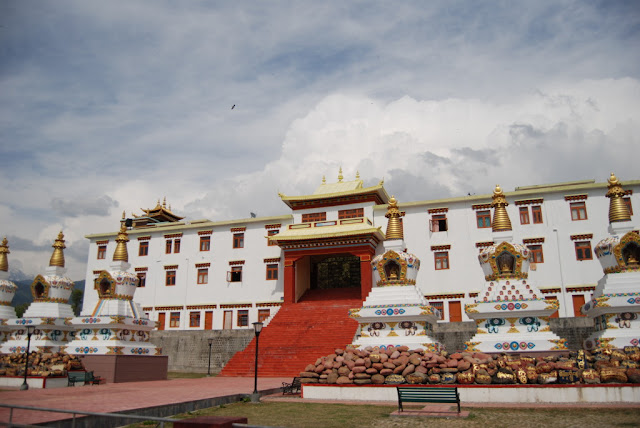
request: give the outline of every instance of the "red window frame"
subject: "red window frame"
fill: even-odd
[[[258,312],[258,322],[263,322],[267,320],[270,316],[270,309],[259,309]]]
[[[197,275],[197,284],[207,284],[208,282],[208,268],[198,268]]]
[[[168,254],[172,253],[173,243],[171,239],[167,239],[166,241],[165,248],[165,253]]]
[[[586,202],[571,202],[570,205],[571,218],[573,222],[574,221],[586,220],[588,219],[586,207]]]
[[[242,266],[232,266],[230,271],[229,274],[229,282],[241,282],[242,280]]]
[[[446,214],[435,214],[431,216],[430,225],[430,231],[435,232],[448,231],[448,222]]]
[[[541,224],[543,223],[543,219],[542,215],[541,206],[537,205],[538,206],[533,206],[531,207],[531,211],[533,219],[533,223],[536,224]]]
[[[149,251],[149,242],[147,241],[142,241],[140,242],[139,243],[139,256],[147,256]]]
[[[278,278],[278,264],[267,264],[266,267],[266,279],[269,280],[277,280]]]
[[[168,286],[175,286],[176,282],[176,271],[174,270],[167,270],[166,272],[166,276],[165,285]]]
[[[633,215],[633,209],[631,199],[630,197],[625,197],[624,196],[623,201],[627,207],[628,210],[630,215]]]
[[[434,255],[435,270],[444,270],[449,269],[449,253],[445,251],[441,252],[435,252]]]
[[[478,228],[490,228],[491,226],[491,214],[490,210],[483,210],[481,211],[476,211],[476,215],[477,225]]]
[[[237,326],[240,327],[245,327],[249,325],[249,315],[248,310],[238,310],[237,317]]]
[[[244,248],[244,233],[234,233],[233,238],[233,248],[235,249],[240,248]]]
[[[176,238],[175,240],[174,238],[174,247],[173,252],[176,253],[180,253],[181,245],[181,240],[180,238]]]
[[[98,248],[97,255],[97,259],[105,259],[106,257],[106,255],[107,245],[99,245]]]
[[[528,207],[520,207],[519,210],[520,224],[530,224],[529,209]]]
[[[359,209],[339,210],[339,218],[340,220],[345,219],[356,218],[360,218],[364,217],[364,209],[362,208],[357,208]]]
[[[200,239],[200,245],[199,250],[202,252],[206,251],[210,251],[210,248],[211,240],[210,236],[201,236]]]
[[[180,324],[180,312],[170,312],[170,316],[169,325],[170,328],[179,328]]]
[[[317,213],[312,213],[302,214],[302,223],[314,222],[321,221],[326,221],[326,212],[315,212]]]
[[[590,241],[576,241],[575,243],[576,259],[579,261],[588,260],[592,260],[593,258],[592,250]]]
[[[535,263],[543,263],[544,261],[542,246],[543,245],[529,245],[526,247],[528,247],[532,254],[532,262]]]
[[[274,236],[278,234],[279,234],[279,230],[267,230],[268,236]],[[267,242],[268,246],[277,246],[277,243],[270,241],[272,240],[267,239]]]
[[[444,320],[444,302],[440,301],[438,302],[429,302],[430,305],[439,310],[440,314],[439,318],[440,320]]]
[[[136,275],[139,281],[138,284],[138,288],[141,288],[146,286],[146,272],[138,272]]]
[[[200,327],[200,321],[201,315],[200,311],[191,311],[189,317],[190,318],[189,325],[191,327]]]

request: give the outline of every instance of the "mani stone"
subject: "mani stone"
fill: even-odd
[[[389,384],[393,385],[397,384],[401,384],[405,382],[405,378],[400,375],[396,374],[394,374],[386,377],[385,382],[385,384]]]

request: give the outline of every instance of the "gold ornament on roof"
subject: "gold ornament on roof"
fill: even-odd
[[[326,184],[326,178],[323,174],[322,180],[322,184]]]
[[[117,245],[114,254],[113,261],[119,261],[128,262],[128,254],[127,247],[126,243],[129,241],[127,232],[125,222],[121,222],[120,230],[116,239]]]
[[[631,218],[628,208],[624,202],[625,191],[623,189],[619,180],[612,172],[608,182],[608,190],[606,194],[606,197],[610,198],[609,213],[609,223],[629,221]]]
[[[9,267],[8,262],[7,254],[9,254],[10,253],[8,243],[8,241],[6,237],[4,237],[1,244],[0,245],[0,271],[4,271],[7,272]]]
[[[340,167],[339,172],[338,178],[338,182],[342,182],[344,177],[343,176],[342,167]]]
[[[65,267],[65,260],[63,250],[66,247],[64,243],[64,236],[62,231],[60,231],[56,240],[52,247],[54,248],[53,254],[50,259],[49,266]]]
[[[512,230],[511,223],[508,214],[506,210],[507,202],[504,194],[500,186],[497,184],[492,195],[493,201],[491,205],[494,210],[494,217],[492,223],[492,231],[495,232],[504,231],[508,231]]]
[[[360,179],[360,175],[358,170],[356,173],[356,180],[359,180]]]
[[[403,227],[400,218],[405,214],[400,212],[398,208],[397,201],[393,195],[389,201],[388,210],[384,217],[389,218],[388,222],[386,236],[385,240],[399,239],[403,239]]]

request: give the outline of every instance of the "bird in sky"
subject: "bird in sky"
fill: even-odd
[[[235,104],[230,108],[233,109],[235,108]]]

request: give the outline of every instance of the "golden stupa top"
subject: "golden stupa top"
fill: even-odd
[[[388,218],[387,231],[385,237],[386,240],[403,239],[403,226],[400,219],[404,214],[400,212],[398,208],[397,201],[393,195],[389,201],[388,209],[384,217]]]
[[[7,272],[9,268],[7,254],[9,254],[10,253],[8,243],[8,241],[6,237],[4,237],[0,245],[0,271],[4,271]]]
[[[64,243],[64,236],[62,231],[60,231],[52,247],[54,248],[52,255],[50,259],[49,266],[65,267],[65,260],[63,251],[66,247]]]
[[[124,220],[121,224],[120,230],[116,239],[117,245],[114,254],[113,259],[114,263],[116,261],[128,262],[128,257],[127,244],[126,244],[129,240],[126,227]]]
[[[491,205],[494,210],[494,215],[492,223],[492,232],[508,231],[512,230],[510,219],[506,210],[507,202],[504,193],[499,185],[496,185],[492,197],[493,201]]]
[[[610,198],[609,213],[609,223],[629,221],[631,218],[628,208],[624,202],[623,198],[626,193],[622,187],[621,183],[614,173],[613,172],[608,180],[608,190],[606,194],[606,197]]]

